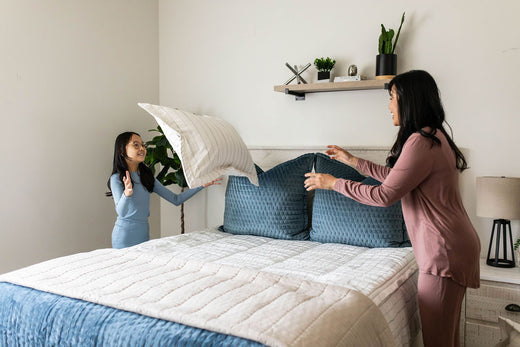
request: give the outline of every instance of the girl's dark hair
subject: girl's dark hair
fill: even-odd
[[[408,72],[397,75],[391,80],[387,88],[390,94],[393,86],[395,88],[399,112],[400,128],[395,142],[387,159],[387,164],[392,167],[400,156],[403,147],[409,136],[416,132],[427,138],[431,139],[433,145],[441,145],[440,141],[435,135],[439,129],[445,136],[456,157],[456,168],[461,172],[467,169],[467,163],[463,155],[442,125],[446,122],[452,134],[452,129],[445,120],[445,114],[440,97],[440,94],[436,83],[431,75],[425,71],[419,70],[413,70]],[[421,130],[425,127],[431,127],[431,132]]]
[[[141,136],[137,133],[133,132],[125,132],[118,135],[115,141],[113,163],[113,167],[111,175],[118,173],[119,177],[122,182],[128,168],[125,158],[127,158],[126,147],[133,135]],[[154,176],[150,168],[143,163],[139,163],[138,168],[141,182],[149,192],[153,191],[155,180]],[[109,178],[107,184],[109,191],[104,194],[107,196],[112,196],[112,193],[110,183],[110,177]]]

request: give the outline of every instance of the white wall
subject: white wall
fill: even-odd
[[[468,211],[483,239],[483,250],[487,249],[491,221],[475,217],[475,177],[482,175],[520,176],[520,157],[517,153],[519,118],[520,37],[516,25],[520,4],[517,0],[471,2],[467,1],[418,2],[413,0],[371,1],[332,0],[322,4],[304,0],[299,1],[105,0],[0,0],[0,111],[3,139],[0,179],[3,184],[0,202],[0,273],[53,257],[110,246],[110,235],[115,217],[112,201],[103,195],[110,170],[114,137],[123,130],[136,130],[148,139],[146,130],[155,126],[153,119],[136,106],[137,101],[156,102],[222,117],[233,124],[249,146],[280,146],[340,144],[355,146],[389,146],[397,130],[391,126],[387,107],[388,97],[383,90],[311,94],[304,103],[272,90],[274,85],[281,84],[291,75],[284,62],[303,65],[317,57],[330,56],[337,60],[336,74],[344,74],[349,64],[357,64],[361,73],[373,78],[377,41],[381,23],[397,30],[402,10],[407,13],[398,49],[400,71],[418,68],[429,70],[437,79],[458,146],[466,148],[471,167],[462,177],[464,198]],[[222,223],[224,185],[207,189],[185,204],[187,231]],[[178,208],[161,205],[161,236],[178,233]],[[158,236],[159,208],[152,208],[152,237]],[[313,81],[315,72],[310,68],[304,77]],[[519,234],[519,223],[514,221],[513,232]]]
[[[231,0],[211,1],[193,0],[189,1],[159,0],[160,75],[160,100],[162,104],[221,117],[236,127],[249,146],[281,146],[338,144],[356,146],[390,146],[394,141],[397,128],[392,127],[386,92],[382,90],[309,94],[306,101],[296,102],[293,97],[273,92],[273,86],[283,84],[291,75],[284,63],[304,65],[317,57],[330,56],[337,60],[336,75],[345,75],[348,65],[356,63],[361,73],[373,79],[380,23],[397,30],[402,12],[407,11],[397,50],[399,58],[398,71],[402,72],[412,69],[426,69],[437,79],[456,144],[465,149],[471,168],[462,175],[462,188],[465,205],[482,239],[483,252],[487,250],[491,220],[475,217],[475,177],[482,175],[520,176],[520,161],[518,140],[520,93],[520,37],[518,30],[517,15],[520,11],[520,2],[516,0],[493,1],[448,1],[422,2],[411,0],[383,1],[332,0],[322,4],[307,0],[293,1],[251,1]],[[187,228],[193,230],[205,225],[216,225],[222,222],[223,187],[210,187],[208,191],[189,201]],[[162,214],[173,220],[174,211],[162,206]],[[315,69],[311,68],[303,76],[311,81],[315,79]],[[208,199],[208,215],[202,216],[199,209]],[[162,224],[162,234],[170,234],[173,227]],[[513,222],[513,233],[519,235],[519,223]]]
[[[0,203],[0,273],[53,257],[110,246],[110,234],[116,217],[112,200],[105,197],[106,183],[111,171],[113,148],[116,135],[123,131],[132,130],[148,136],[147,130],[155,126],[153,119],[137,107],[136,102],[158,102],[158,2],[131,0],[91,0],[87,1],[67,0],[1,0],[0,5],[0,107],[2,136],[0,175],[1,186]],[[160,233],[156,224],[155,234]]]

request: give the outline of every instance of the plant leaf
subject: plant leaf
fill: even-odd
[[[163,166],[161,170],[157,176],[156,178],[162,183],[164,179],[164,178],[168,172],[169,168],[170,170],[169,166]]]
[[[181,169],[177,171],[176,170],[175,175],[177,180],[177,184],[182,188],[184,188],[188,187],[186,180],[184,176],[183,170]]]
[[[385,54],[391,54],[392,50],[392,40],[394,35],[394,31],[393,29],[389,29],[389,30],[387,33],[387,35],[385,45]]]
[[[378,48],[379,54],[383,54],[384,50],[384,35],[382,34],[380,34],[379,39],[379,43]]]
[[[386,29],[382,23],[381,25],[381,33],[379,39],[379,53],[381,54],[385,54],[387,44],[388,38],[387,40],[388,33]]]
[[[173,184],[177,184],[178,183],[174,172],[169,172],[164,178],[163,183],[161,183],[165,186]]]
[[[402,26],[405,19],[405,12],[403,12],[403,13],[397,35],[393,46],[392,53],[393,55],[398,41]]]

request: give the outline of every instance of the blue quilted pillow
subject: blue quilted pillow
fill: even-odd
[[[339,243],[365,247],[399,247],[410,246],[402,213],[400,201],[388,207],[375,207],[362,204],[335,191],[318,189],[315,193],[312,216],[312,228],[310,232],[310,240],[322,242]],[[339,178],[349,179],[371,185],[380,185],[380,182],[370,177],[366,178],[349,166],[337,161],[333,160],[322,154],[317,154],[315,172],[327,173]]]
[[[290,239],[303,240],[309,238],[307,209],[307,192],[304,187],[304,174],[311,171],[315,157],[315,153],[308,153],[289,161],[282,163],[264,173],[257,168],[259,182],[259,186],[254,186],[246,177],[230,176],[227,185],[225,199],[224,224],[219,230],[235,234],[244,234],[262,236],[280,239]]]

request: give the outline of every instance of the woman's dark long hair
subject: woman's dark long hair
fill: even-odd
[[[414,133],[418,132],[425,137],[431,139],[433,145],[441,145],[440,141],[435,135],[439,129],[445,136],[456,157],[456,168],[461,172],[467,169],[467,163],[463,155],[443,126],[444,121],[453,132],[451,128],[445,120],[445,114],[440,97],[440,94],[436,83],[431,75],[425,71],[419,70],[413,70],[396,76],[389,82],[388,88],[390,94],[393,86],[395,88],[399,112],[400,128],[395,142],[387,159],[387,164],[392,167],[400,156],[403,147],[408,138]],[[429,132],[422,130],[425,127],[430,127],[431,131]]]
[[[137,133],[133,132],[124,132],[117,136],[114,149],[113,166],[111,176],[116,173],[119,174],[120,179],[123,183],[123,177],[125,177],[128,167],[125,159],[127,157],[126,147],[133,135],[141,136]],[[141,182],[149,192],[152,192],[154,187],[155,179],[151,170],[148,166],[143,163],[139,163],[138,168]],[[110,177],[109,178],[107,184],[109,191],[104,194],[107,196],[112,196],[110,181]],[[133,181],[131,185],[135,185]]]

